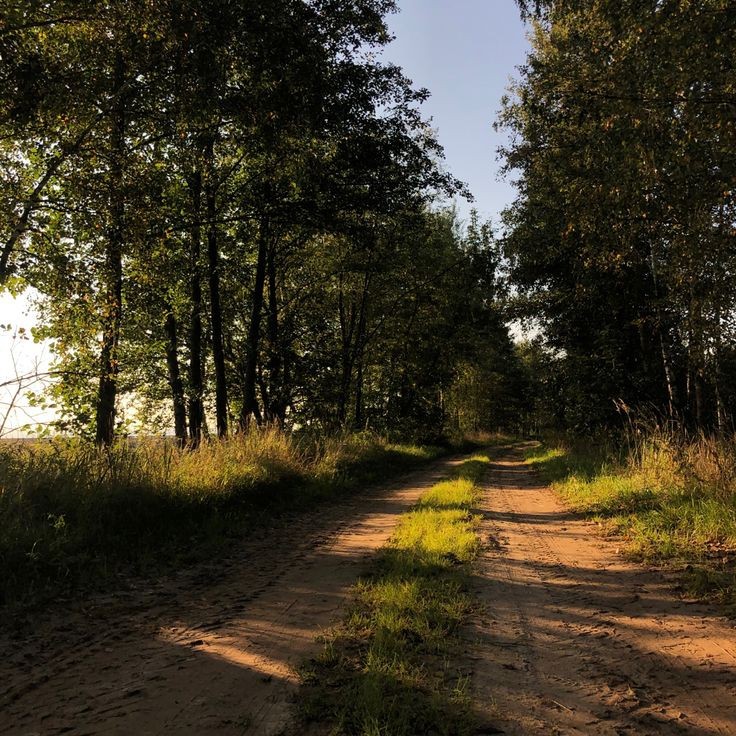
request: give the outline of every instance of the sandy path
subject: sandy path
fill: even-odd
[[[15,639],[0,634],[0,732],[6,736],[18,734],[120,734],[140,736],[163,734],[192,735],[277,734],[286,725],[297,680],[293,668],[319,647],[314,638],[338,616],[347,590],[362,570],[367,557],[387,541],[400,515],[430,486],[447,473],[457,461],[443,460],[394,484],[361,497],[354,496],[259,533],[239,546],[228,559],[215,565],[196,567],[150,588],[91,600],[81,609],[47,617],[36,626],[33,635]]]
[[[507,453],[492,466],[483,507],[483,531],[488,547],[477,568],[476,586],[486,610],[474,624],[468,657],[473,660],[475,694],[490,725],[483,733],[502,733],[529,736],[647,734],[736,734],[736,632],[731,622],[716,616],[711,608],[677,599],[663,574],[627,563],[616,554],[616,545],[597,536],[595,527],[567,512],[548,489],[542,486],[517,452]]]

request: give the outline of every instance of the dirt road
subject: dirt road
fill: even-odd
[[[82,609],[60,616],[58,612],[38,624],[33,636],[15,640],[6,636],[0,639],[0,735],[100,734],[193,736],[251,734],[266,736],[280,733],[289,720],[290,704],[298,682],[294,668],[320,646],[314,638],[338,617],[345,595],[371,554],[386,542],[401,515],[458,461],[443,460],[394,484],[282,522],[243,543],[228,560],[209,567],[199,567],[150,588],[93,600]]]
[[[224,563],[192,569],[147,588],[96,598],[74,611],[51,613],[37,625],[32,636],[0,635],[0,734],[92,734],[277,735],[287,723],[298,679],[293,668],[320,647],[314,638],[339,616],[347,591],[371,556],[388,538],[399,517],[424,490],[449,471],[452,462],[444,460],[385,489],[284,521],[242,543]],[[485,551],[475,570],[474,583],[485,609],[469,629],[467,658],[473,669],[472,685],[488,726],[479,733],[550,734],[736,734],[736,638],[732,625],[703,606],[678,600],[661,574],[622,561],[612,543],[598,538],[596,528],[566,512],[521,461],[518,449],[507,452],[492,465],[481,510]]]
[[[474,691],[488,721],[500,732],[523,736],[651,734],[736,735],[736,632],[732,623],[715,615],[712,609],[678,599],[663,574],[628,563],[617,554],[616,543],[599,538],[596,526],[570,515],[520,459],[520,453],[511,453],[493,465],[483,508],[483,531],[488,548],[477,568],[476,585],[487,611],[473,626],[469,657],[474,660]]]

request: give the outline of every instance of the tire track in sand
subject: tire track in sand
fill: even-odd
[[[475,584],[485,609],[474,623],[471,634],[474,643],[468,654],[474,662],[474,693],[486,719],[504,733],[530,736],[556,734],[594,736],[633,734],[674,734],[711,735],[736,733],[736,654],[733,625],[706,606],[677,599],[661,572],[630,564],[618,556],[614,544],[597,536],[595,526],[568,512],[549,489],[540,484],[518,447],[503,453],[492,466],[481,512],[486,550],[477,566]]]

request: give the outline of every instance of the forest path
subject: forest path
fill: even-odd
[[[492,464],[481,512],[485,552],[475,569],[474,584],[485,606],[469,633],[473,643],[467,650],[472,661],[474,694],[491,726],[485,732],[532,736],[573,735],[736,734],[736,634],[732,623],[715,615],[712,608],[678,599],[664,574],[627,562],[617,554],[616,544],[597,535],[595,525],[568,512],[550,490],[540,483],[518,447],[503,454]]]
[[[23,637],[0,634],[0,733],[11,735],[93,734],[274,735],[288,723],[298,679],[293,668],[320,648],[314,638],[340,616],[347,592],[374,552],[388,540],[399,518],[423,492],[461,461],[445,459],[379,490],[356,495],[258,531],[218,564],[198,566],[146,588],[93,599],[77,610],[46,615]],[[477,732],[528,736],[575,735],[736,734],[736,638],[732,624],[714,615],[712,608],[677,599],[663,573],[626,562],[617,555],[615,543],[598,537],[595,526],[566,511],[550,490],[539,483],[518,447],[496,453],[480,509],[485,550],[474,570],[473,585],[485,606],[466,631],[473,692],[489,726]]]
[[[421,495],[462,460],[443,459],[382,488],[351,496],[256,531],[222,562],[194,567],[151,587],[93,599],[77,611],[51,613],[35,624],[31,635],[16,637],[0,633],[0,731],[4,736],[74,734],[221,736],[278,734],[287,723],[298,680],[294,668],[321,647],[315,638],[340,616],[346,594],[373,553],[387,541],[400,517]]]

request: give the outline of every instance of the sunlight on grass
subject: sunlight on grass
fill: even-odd
[[[322,656],[303,669],[304,695],[301,699],[303,720],[329,725],[333,734],[387,734],[403,736],[420,733],[451,734],[473,733],[466,690],[467,680],[457,672],[458,629],[473,608],[473,600],[466,588],[468,565],[479,551],[478,520],[472,511],[479,499],[481,479],[489,461],[486,456],[476,456],[464,463],[451,477],[431,487],[402,519],[391,541],[376,560],[370,574],[356,585],[354,602],[342,626],[329,638]]]
[[[340,491],[361,487],[415,467],[444,453],[443,448],[395,444],[369,433],[323,437],[293,436],[274,428],[254,429],[223,441],[206,442],[194,450],[184,450],[165,440],[122,442],[106,451],[78,441],[63,440],[0,444],[0,603],[49,597],[61,590],[98,586],[122,571],[140,573],[165,563],[189,562],[208,554],[240,533],[263,514],[308,507]]]
[[[670,436],[661,435],[639,441],[625,458],[618,458],[590,444],[540,446],[529,451],[528,460],[572,508],[599,521],[608,533],[624,536],[628,555],[639,559],[687,565],[688,589],[698,595],[712,594],[725,602],[736,602],[736,493],[733,482],[732,446],[718,446],[710,437],[683,443]]]

